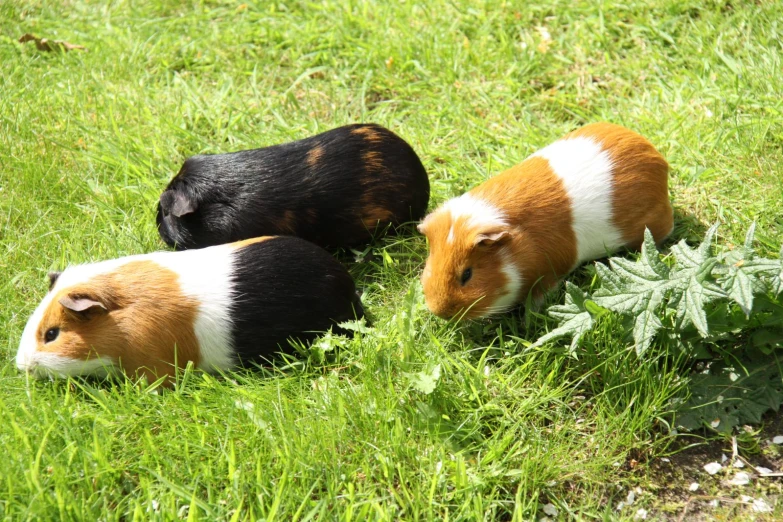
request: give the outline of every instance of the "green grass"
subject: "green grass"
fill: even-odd
[[[604,119],[626,125],[648,137],[671,162],[671,194],[678,214],[675,237],[697,240],[708,224],[721,219],[720,244],[740,243],[751,220],[757,220],[761,253],[774,255],[783,236],[783,22],[783,5],[772,0],[579,2],[439,1],[270,2],[146,0],[130,1],[0,1],[0,449],[0,515],[5,519],[84,519],[381,520],[526,520],[543,516],[542,505],[553,502],[563,516],[583,519],[632,518],[639,506],[657,510],[656,487],[667,480],[650,466],[672,442],[666,426],[669,398],[683,392],[677,367],[669,361],[637,358],[631,346],[619,344],[608,318],[575,360],[553,345],[532,352],[524,347],[546,330],[542,317],[515,312],[484,322],[449,324],[428,314],[416,285],[427,249],[421,236],[383,239],[372,245],[370,261],[351,265],[375,328],[324,353],[317,348],[270,371],[215,377],[187,371],[173,391],[161,393],[129,382],[30,381],[16,371],[13,359],[25,321],[45,292],[45,272],[65,265],[163,249],[154,227],[154,203],[186,156],[258,147],[298,139],[347,123],[370,120],[392,128],[416,148],[431,176],[434,205],[469,188],[581,124]],[[15,41],[24,33],[85,45],[88,52],[44,53]],[[433,393],[422,393],[420,380],[438,366],[440,375]],[[639,485],[638,503],[619,512],[614,507]],[[570,279],[588,288],[591,270],[582,268]]]

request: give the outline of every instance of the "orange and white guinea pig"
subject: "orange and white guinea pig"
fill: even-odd
[[[495,176],[461,196],[448,201],[426,217],[418,229],[427,236],[430,252],[421,278],[427,306],[439,317],[477,318],[504,311],[525,300],[530,293],[537,299],[583,261],[602,257],[621,247],[639,248],[643,240],[645,227],[649,228],[658,243],[672,231],[673,213],[668,194],[668,163],[651,143],[635,132],[614,124],[598,123],[582,127],[533,154],[521,163]]]
[[[174,375],[175,366],[184,367],[189,360],[198,368],[208,371],[231,369],[243,362],[262,362],[289,347],[288,338],[310,341],[318,334],[345,321],[364,315],[353,280],[344,267],[323,249],[300,238],[279,236],[258,238],[201,249],[178,252],[159,252],[70,267],[61,273],[50,274],[50,289],[29,320],[22,335],[16,359],[18,368],[42,376],[104,375],[120,368],[130,375],[151,378]]]

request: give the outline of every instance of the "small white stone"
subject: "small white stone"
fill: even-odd
[[[709,504],[712,507],[717,507],[720,505],[720,501],[718,499],[714,499],[710,501]]]
[[[721,458],[721,463],[725,463],[728,459],[728,457],[726,455],[722,453]]]
[[[776,435],[772,440],[773,443],[776,444],[783,444],[783,435]]]
[[[753,512],[762,513],[767,513],[773,511],[773,507],[763,499],[754,499],[751,508]]]
[[[770,469],[762,466],[756,466],[755,468],[758,473],[763,474],[768,474],[773,473],[773,470]]]
[[[664,457],[660,459],[662,460],[660,461],[668,463],[671,462],[669,458]]]
[[[699,488],[699,483],[695,482],[694,482],[689,485],[689,491],[694,492],[698,490]]]
[[[717,403],[719,403],[719,404],[723,402],[724,398],[722,395],[718,395],[716,399]]]
[[[744,503],[748,503],[755,499],[753,499],[753,497],[746,495],[741,495],[740,497],[740,501]]]
[[[629,491],[625,501],[625,504],[630,506],[634,503],[635,499],[635,495],[634,491]]]
[[[720,471],[722,468],[721,464],[720,464],[716,462],[713,462],[706,464],[703,468],[708,474],[713,475]]]
[[[718,418],[717,418],[710,422],[712,428],[716,428],[718,427],[720,423],[720,419]]]
[[[553,504],[549,503],[545,505],[544,504],[543,510],[546,515],[553,517],[557,517],[558,515],[558,510]]]
[[[729,484],[737,486],[742,486],[748,484],[750,481],[750,475],[745,472],[737,472],[733,478],[729,480]]]
[[[738,468],[744,468],[745,466],[744,462],[740,459],[735,459],[733,463],[732,464],[733,467]]]
[[[638,509],[634,517],[634,520],[645,520],[647,517],[648,513],[646,509],[642,508],[641,508],[639,509]]]
[[[732,382],[736,381],[739,377],[739,375],[733,372],[732,371],[729,375],[729,377]]]
[[[616,507],[616,511],[621,511],[624,507],[626,505],[622,501],[618,503]]]

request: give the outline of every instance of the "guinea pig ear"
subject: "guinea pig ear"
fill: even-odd
[[[511,238],[510,233],[505,230],[496,230],[492,231],[488,231],[482,232],[476,235],[474,242],[475,246],[485,247],[489,247],[502,244]]]
[[[162,204],[165,196],[170,202],[168,213],[176,217],[180,217],[195,212],[198,206],[194,200],[186,194],[180,191],[166,191],[161,197],[161,202]]]
[[[51,290],[54,286],[55,285],[57,280],[61,274],[61,272],[50,272],[47,274],[49,281],[49,290]]]
[[[105,313],[107,309],[105,305],[89,296],[73,294],[69,295],[65,295],[59,299],[59,303],[68,310],[83,318],[88,318],[91,314],[100,313]]]

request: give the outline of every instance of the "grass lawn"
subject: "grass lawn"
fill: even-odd
[[[0,447],[0,517],[5,519],[130,520],[164,519],[299,520],[528,520],[543,517],[546,503],[555,506],[561,519],[633,519],[641,507],[653,518],[678,518],[688,503],[687,482],[676,466],[658,465],[680,441],[668,431],[670,400],[685,393],[677,367],[658,357],[637,358],[632,346],[619,342],[610,321],[572,358],[556,345],[526,349],[548,326],[542,316],[513,312],[494,319],[456,325],[434,318],[425,308],[417,280],[427,249],[421,235],[381,239],[363,251],[342,255],[363,293],[374,328],[350,340],[331,339],[268,372],[237,373],[225,379],[187,371],[172,392],[124,381],[32,381],[17,372],[13,359],[27,318],[46,291],[45,273],[65,265],[163,249],[154,225],[154,204],[187,155],[233,151],[290,141],[351,122],[377,122],[400,134],[417,150],[431,177],[432,207],[504,169],[581,124],[603,120],[624,124],[648,137],[671,162],[671,195],[678,215],[674,237],[697,241],[710,223],[720,219],[719,245],[739,244],[755,219],[760,252],[775,257],[783,235],[783,4],[773,0],[484,1],[352,1],[338,2],[5,0],[0,3]],[[783,517],[778,478],[738,488],[702,473],[700,493],[732,499],[709,513],[689,511],[687,517]],[[45,53],[16,40],[25,33],[86,46],[87,51]],[[741,450],[779,457],[760,434],[745,434]],[[738,501],[742,494],[766,498],[776,512],[761,515]],[[569,279],[588,289],[592,272],[585,266]],[[617,510],[633,490],[635,503]],[[724,437],[709,447],[726,448]]]

